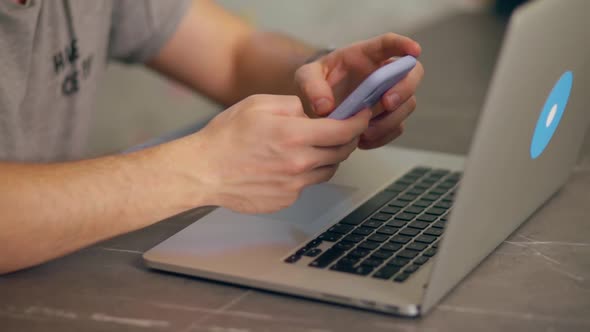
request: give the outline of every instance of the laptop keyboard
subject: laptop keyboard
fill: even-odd
[[[443,234],[447,219],[447,215],[453,203],[456,188],[462,173],[424,167],[418,167],[411,170],[384,190],[373,197],[328,230],[307,244],[284,261],[288,263],[295,263],[304,256],[316,258],[307,266],[317,268],[399,282],[404,282],[424,264],[437,253],[439,240]],[[316,247],[323,243],[332,243],[330,247],[324,251]]]

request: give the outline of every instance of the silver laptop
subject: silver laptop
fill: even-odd
[[[307,188],[293,206],[275,214],[259,215],[243,215],[219,208],[144,254],[145,262],[153,268],[317,299],[397,315],[418,316],[427,312],[523,222],[540,207],[563,185],[576,161],[590,117],[588,109],[590,80],[590,29],[586,19],[590,9],[590,0],[561,0],[533,1],[517,12],[512,18],[485,105],[468,157],[405,149],[388,146],[375,150],[354,152],[329,182]]]

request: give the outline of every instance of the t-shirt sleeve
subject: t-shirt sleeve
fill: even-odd
[[[189,8],[191,0],[113,0],[111,28],[109,39],[109,58],[129,63],[144,62],[154,57],[172,36]]]

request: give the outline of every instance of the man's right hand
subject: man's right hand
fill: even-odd
[[[347,159],[357,146],[360,135],[367,129],[371,114],[368,109],[347,120],[310,119],[305,114],[299,98],[292,96],[254,95],[243,100],[217,116],[201,131],[171,144],[170,148],[183,155],[182,160],[188,155],[194,160],[188,163],[192,168],[186,173],[196,184],[195,189],[207,205],[219,205],[241,213],[264,213],[273,212],[292,205],[304,187],[329,180],[334,174],[339,163]]]

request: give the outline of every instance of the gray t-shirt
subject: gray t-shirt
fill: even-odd
[[[172,35],[190,4],[190,0],[28,0],[26,5],[20,5],[12,0],[0,0],[0,161],[50,161],[74,159],[83,156],[87,134],[95,102],[97,87],[108,61],[113,59],[129,63],[143,62],[153,57]]]

